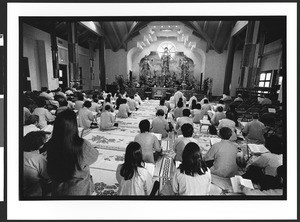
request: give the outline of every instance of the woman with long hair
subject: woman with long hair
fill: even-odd
[[[136,142],[132,142],[127,145],[125,155],[125,159],[124,163],[118,166],[116,174],[116,178],[119,184],[119,195],[150,195],[153,187],[153,180],[151,174],[144,167],[144,162],[142,156],[142,150],[140,144]]]
[[[52,196],[77,195],[91,195],[94,190],[94,185],[90,173],[89,165],[90,165],[96,161],[98,157],[98,151],[87,141],[79,137],[75,111],[67,110],[58,114],[54,124],[52,135],[51,139],[44,145],[47,147],[47,166],[48,174],[52,180]]]
[[[202,159],[202,157],[199,146],[193,142],[189,142],[185,147],[182,154],[182,162],[181,164],[175,173],[172,183],[173,190],[176,195],[208,195],[210,190],[211,179],[211,175],[210,170],[206,167],[205,163]]]

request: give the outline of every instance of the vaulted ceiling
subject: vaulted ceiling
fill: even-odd
[[[187,36],[194,35],[207,43],[206,51],[214,50],[218,53],[222,53],[227,48],[231,33],[236,21],[232,20],[224,20],[182,21],[114,21],[116,20],[108,21],[101,21],[97,19],[92,19],[92,21],[88,21],[60,19],[42,19],[30,18],[23,21],[30,25],[49,33],[55,33],[56,36],[66,40],[68,40],[68,30],[67,26],[68,22],[75,22],[77,29],[77,41],[80,46],[87,48],[89,48],[89,41],[94,42],[94,47],[99,48],[99,38],[101,37],[105,38],[106,48],[115,51],[122,49],[127,50],[127,45],[129,41],[138,36],[141,36],[140,46],[145,45],[160,38],[176,38],[191,46],[194,44]],[[282,33],[282,31],[278,31],[278,23],[267,22],[262,22],[262,26],[265,31],[270,33],[268,41],[272,41],[272,38],[279,38],[278,33]],[[244,43],[245,33],[244,31],[239,39],[237,48],[242,49]]]

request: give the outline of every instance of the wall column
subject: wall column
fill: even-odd
[[[104,37],[99,37],[99,68],[100,72],[99,76],[100,82],[101,90],[105,90],[106,86],[106,81],[105,64],[105,44]]]
[[[80,80],[79,76],[79,72],[78,67],[79,69],[78,60],[78,56],[79,58],[78,51],[77,24],[76,22],[67,22],[68,43],[68,47],[69,63],[69,68],[70,82],[74,84],[76,81],[79,85]]]
[[[232,72],[234,59],[235,47],[235,38],[233,37],[231,37],[229,42],[228,47],[227,61],[225,71],[225,75],[223,89],[223,94],[230,95],[230,87],[232,76]]]
[[[93,40],[89,39],[88,41],[89,47],[89,60],[90,64],[89,68],[90,82],[90,89],[92,89],[93,85],[93,81],[95,77],[94,72],[94,52],[95,42]]]
[[[53,72],[53,77],[55,78],[59,78],[59,73],[58,75],[59,69],[58,53],[58,49],[56,37],[56,22],[53,22],[52,26],[51,39],[51,46],[52,56]]]
[[[243,53],[242,66],[242,72],[241,76],[240,87],[249,87],[253,88],[254,87],[254,83],[257,72],[258,48],[257,40],[258,36],[259,26],[260,22],[258,21],[249,21],[247,28],[245,42]]]

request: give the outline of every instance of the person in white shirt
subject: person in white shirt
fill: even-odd
[[[211,110],[211,105],[209,104],[207,99],[204,99],[204,104],[202,106],[202,111],[203,109],[205,111],[205,115],[208,115],[208,111]]]
[[[192,116],[193,120],[193,123],[195,123],[199,124],[200,122],[200,120],[202,120],[205,114],[205,111],[201,109],[201,105],[202,104],[198,103],[196,104],[196,108],[191,111]]]
[[[119,184],[119,188],[118,193],[120,195],[130,195],[149,196],[152,190],[153,186],[153,180],[151,174],[147,170],[144,163],[142,153],[141,145],[137,142],[130,142],[126,148],[125,155],[125,159],[124,163],[118,166],[116,172],[116,178]]]
[[[183,94],[179,89],[178,87],[177,90],[174,95],[174,103],[176,107],[177,105],[177,104],[180,98],[184,99],[183,98]],[[184,108],[186,104],[184,102]]]
[[[117,114],[117,117],[122,118],[128,118],[128,117],[131,113],[129,109],[129,107],[127,103],[127,100],[126,99],[122,99],[121,102],[120,107],[119,105],[119,110]]]
[[[138,105],[136,101],[135,101],[133,96],[131,96],[127,99],[127,103],[129,107],[130,112],[131,111],[136,111],[138,109]]]
[[[134,100],[138,103],[138,106],[139,104],[140,106],[142,101],[140,96],[139,95],[137,91],[134,96]]]
[[[186,123],[181,126],[181,129],[183,137],[179,137],[175,140],[174,145],[174,152],[176,153],[175,158],[176,161],[182,161],[182,153],[185,147],[189,142],[193,142],[197,143],[197,140],[193,138],[193,136],[194,130],[193,125],[189,124],[190,123]]]
[[[199,146],[193,142],[189,142],[186,146],[182,154],[182,162],[177,170],[174,175],[172,181],[172,187],[175,195],[209,195],[211,183],[211,175],[210,170],[206,167],[205,163],[202,159],[202,157]]]
[[[166,138],[168,135],[169,125],[167,121],[164,116],[164,111],[162,109],[158,109],[156,113],[156,118],[153,119],[151,128],[151,132],[158,133],[158,134],[162,134],[162,138]]]
[[[75,102],[74,109],[79,111],[83,106],[84,101],[84,97],[82,93],[78,92],[77,96],[77,100]]]
[[[241,94],[239,94],[238,93],[237,98],[234,99],[234,102],[243,102],[243,99]]]
[[[89,109],[94,112],[99,113],[100,113],[101,107],[99,103],[98,104],[99,101],[97,97],[94,97],[92,102],[91,103],[91,107]]]
[[[195,100],[196,102],[195,103],[196,105],[198,101],[197,100],[196,96],[194,94],[189,100],[188,105],[189,103],[189,109],[191,109],[193,101]]]
[[[83,105],[83,108],[79,110],[78,115],[78,127],[82,127],[82,128],[86,129],[90,128],[93,121],[95,117],[94,116],[91,110],[88,109],[91,107],[91,102],[89,101],[85,101]]]
[[[165,106],[165,100],[163,97],[160,101],[159,107],[158,105],[155,109],[158,110],[160,109],[163,110],[165,115],[164,115],[166,119],[168,112],[168,108],[169,107]]]
[[[116,128],[114,127],[118,125],[119,124],[115,123],[115,119],[116,119],[112,112],[110,110],[110,105],[107,105],[103,108],[105,108],[105,111],[101,113],[100,122],[100,130],[110,130]]]
[[[54,121],[55,119],[55,115],[53,115],[45,108],[44,108],[46,104],[44,98],[39,97],[36,102],[38,107],[33,110],[32,115],[38,115],[39,117],[39,122],[38,127],[41,129],[48,125],[47,124],[49,121],[49,123]]]
[[[42,97],[46,98],[48,100],[54,100],[54,98],[52,94],[48,93],[48,88],[46,87],[42,87],[41,90],[41,92],[39,96]]]
[[[30,132],[35,131],[40,131],[40,128],[38,128],[39,118],[39,116],[35,115],[30,115],[27,120],[26,123],[26,124],[23,128],[23,136],[24,136]]]
[[[182,134],[181,130],[181,126],[186,123],[188,123],[192,125],[193,125],[193,120],[194,119],[190,118],[190,114],[191,114],[189,109],[188,108],[184,108],[186,109],[183,109],[182,114],[183,112],[183,116],[182,117],[178,117],[176,124],[176,127],[175,128],[177,132],[177,135],[181,135]]]

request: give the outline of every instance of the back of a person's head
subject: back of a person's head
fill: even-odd
[[[160,105],[163,106],[165,103],[165,99],[163,97],[160,101]]]
[[[217,109],[218,112],[223,112],[223,107],[222,106],[218,106]]]
[[[98,103],[99,99],[98,101],[98,98],[93,98],[93,102]]]
[[[188,123],[186,123],[181,126],[182,135],[185,137],[192,137],[193,135],[194,130],[192,125]]]
[[[134,96],[132,95],[128,98],[134,99]]]
[[[177,103],[177,107],[181,108],[182,106],[183,108],[183,103],[184,102],[180,101]]]
[[[84,97],[82,93],[78,93],[77,96],[78,100],[83,101],[84,99]]]
[[[192,142],[189,142],[185,147],[182,154],[182,163],[180,166],[180,172],[186,174],[186,175],[195,176],[193,175],[198,174],[200,175],[204,174],[207,170],[205,163],[202,159],[202,157],[201,152],[199,147],[196,143]]]
[[[158,109],[156,113],[156,116],[164,116],[164,111],[162,109]]]
[[[150,124],[149,120],[145,119],[143,120],[141,120],[139,124],[139,128],[141,133],[148,132],[150,131]]]
[[[58,101],[59,102],[59,106],[62,107],[63,106],[67,106],[68,104],[67,100],[66,99],[63,99]]]
[[[259,119],[259,114],[257,113],[253,113],[252,117],[254,118],[252,119]]]
[[[111,106],[109,105],[105,105],[105,110],[107,111],[111,109]]]
[[[120,173],[121,176],[124,177],[125,180],[128,180],[132,178],[134,174],[138,167],[142,167],[143,160],[142,157],[142,152],[140,144],[136,142],[131,142],[127,145],[125,153],[125,159],[124,163],[121,168]]]
[[[202,110],[201,109],[201,104],[199,103],[196,104],[196,109]]]
[[[39,108],[40,106],[40,108],[45,106],[46,104],[45,98],[41,97],[37,97],[39,98],[36,98],[36,103]]]
[[[182,112],[183,116],[188,117],[189,117],[191,113],[189,109],[185,108],[185,110],[184,108]]]
[[[46,139],[46,135],[44,131],[32,131],[34,132],[30,132],[23,137],[23,142],[22,147],[23,145],[23,151],[28,152],[37,150],[44,144]]]
[[[25,122],[26,125],[34,124],[38,122],[39,122],[39,116],[37,115],[30,115],[26,121]]]
[[[110,97],[107,96],[105,100],[105,102],[111,103],[109,102],[111,102]]]
[[[234,121],[235,121],[235,114],[234,116],[233,112],[228,112],[227,110],[226,114],[226,118],[231,120]]]
[[[91,107],[91,102],[87,100],[87,101],[84,102],[83,106],[89,108]]]
[[[203,100],[204,104],[208,104],[208,99],[204,98],[206,99]]]
[[[232,130],[230,128],[226,127],[222,127],[219,131],[219,135],[221,138],[221,139],[225,140],[229,140],[229,138],[230,138],[232,134]]]
[[[219,101],[219,104],[224,104],[224,102],[221,98]]]

